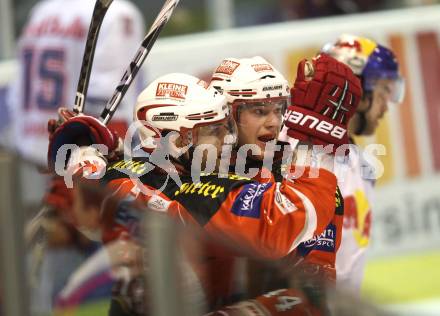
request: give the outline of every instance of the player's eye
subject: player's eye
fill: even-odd
[[[265,111],[263,109],[259,108],[254,108],[252,112],[257,115],[259,116],[263,116],[265,115]]]
[[[275,113],[273,114],[280,115],[282,114],[282,108],[280,107],[276,107],[278,108],[275,108],[273,112]]]
[[[384,92],[388,94],[391,94],[392,92],[392,88],[388,85],[387,85],[383,87]]]

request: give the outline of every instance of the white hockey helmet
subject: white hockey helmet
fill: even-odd
[[[251,58],[228,58],[222,61],[213,74],[210,85],[225,95],[228,102],[232,107],[234,117],[238,122],[241,105],[245,105],[254,104],[261,105],[273,103],[282,104],[284,110],[288,104],[290,95],[290,89],[287,81],[282,74],[278,71],[266,60],[260,56],[256,56]]]
[[[181,138],[186,144],[197,143],[198,134],[206,135],[210,133],[214,136],[216,135],[216,125],[227,126],[228,130],[232,136],[236,136],[235,124],[225,97],[213,88],[208,88],[206,82],[193,76],[181,73],[171,73],[158,78],[145,88],[138,97],[134,112],[134,120],[140,122],[139,135],[143,148],[147,150],[154,149],[157,144],[156,140],[162,136],[164,132],[175,131],[179,133]]]

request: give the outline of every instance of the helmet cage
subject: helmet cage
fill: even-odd
[[[238,134],[236,125],[233,116],[229,115],[224,118],[220,120],[212,122],[205,122],[196,124],[192,129],[182,129],[181,132],[183,137],[187,137],[187,135],[191,137],[192,144],[198,144],[199,137],[202,133],[205,136],[219,136],[219,132],[218,129],[219,125],[226,129],[228,133],[224,136],[230,135],[235,141],[237,138],[237,134]]]
[[[375,76],[365,76],[362,81],[364,93],[373,93],[377,86],[379,81],[382,79],[388,79],[392,82],[388,85],[389,93],[389,101],[395,104],[400,104],[403,100],[405,93],[405,81],[403,77],[394,73],[388,74],[383,72],[379,75]]]
[[[189,114],[185,116],[185,119],[190,120],[204,120],[203,122],[197,123],[190,127],[186,127],[182,126],[178,129],[161,128],[149,126],[147,116],[147,111],[161,107],[175,106],[168,104],[161,104],[159,105],[150,105],[147,107],[140,108],[136,113],[137,119],[147,130],[151,132],[149,136],[150,140],[158,139],[168,132],[178,132],[184,145],[197,144],[201,127],[208,131],[213,129],[214,126],[220,123],[227,123],[226,126],[231,136],[237,139],[237,131],[229,106],[229,116],[227,113],[223,119],[213,121],[209,120],[219,115],[218,113],[213,111],[208,111],[203,113]],[[143,150],[149,151],[153,149],[152,146],[142,146]],[[214,131],[211,136],[216,136]],[[160,142],[155,141],[156,145]]]

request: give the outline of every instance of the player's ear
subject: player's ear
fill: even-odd
[[[185,146],[185,145],[181,136],[176,134],[176,135],[171,137],[170,140],[177,148],[181,148]]]
[[[172,132],[168,134],[167,135],[168,141],[167,146],[169,146],[169,151],[171,155],[177,158],[178,157],[182,156],[188,158],[189,158],[189,154],[188,150],[191,146],[185,139],[183,136],[176,132]]]

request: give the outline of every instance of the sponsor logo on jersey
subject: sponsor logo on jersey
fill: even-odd
[[[247,217],[258,218],[260,217],[261,202],[263,197],[264,192],[270,188],[272,184],[270,183],[262,183],[264,184],[257,183],[250,183],[245,185],[242,189],[240,193],[237,197],[232,207],[232,211],[235,215]]]
[[[350,195],[344,198],[344,207],[345,205],[344,214],[343,227],[347,232],[345,233],[351,233],[356,241],[357,245],[361,248],[368,246],[370,237],[371,223],[371,208],[368,199],[364,192],[360,190],[356,190],[353,195]],[[352,232],[348,232],[349,229]]]
[[[309,129],[317,131],[324,134],[331,134],[329,135],[338,139],[342,139],[346,133],[346,129],[322,119],[316,117],[311,115],[304,115],[303,113],[292,110],[288,110],[284,116],[285,120],[298,125],[303,126]]]
[[[252,66],[255,71],[255,72],[272,71],[273,71],[273,69],[271,65],[269,64],[253,64]]]
[[[242,176],[237,174],[220,174],[215,172],[209,173],[200,172],[200,176],[214,176],[220,178],[226,178],[230,180],[234,180],[238,181],[245,180],[251,180],[251,178]]]
[[[127,174],[134,174],[143,175],[148,169],[148,168],[152,165],[146,162],[129,160],[122,160],[110,165],[110,167],[106,171],[115,170],[113,169],[123,172]]]
[[[234,61],[228,60],[223,60],[223,62],[219,65],[215,71],[215,73],[220,73],[228,75],[232,75],[236,69],[237,69],[240,64],[240,63]]]
[[[155,211],[159,211],[163,212],[167,211],[169,206],[171,202],[166,200],[159,196],[155,195],[151,197],[147,204],[147,206],[151,209]]]
[[[275,203],[281,212],[285,215],[289,213],[291,213],[297,210],[297,208],[294,203],[293,203],[282,193],[279,190],[281,184],[277,182],[277,188],[275,192]]]
[[[323,232],[319,236],[315,236],[311,239],[302,243],[298,248],[300,252],[303,256],[307,255],[310,251],[314,250],[318,250],[328,252],[335,252],[336,234],[336,227],[334,224],[330,223]]]
[[[174,196],[183,195],[183,194],[190,195],[196,195],[202,197],[206,197],[214,199],[218,197],[218,194],[225,192],[225,187],[217,184],[212,184],[210,180],[209,182],[189,183],[191,182],[184,183],[180,186],[179,190],[175,191]]]
[[[158,83],[156,94],[156,96],[161,97],[169,97],[184,100],[186,97],[188,86],[174,83],[167,83],[163,82],[165,83]]]
[[[161,113],[158,115],[153,115],[152,120],[153,121],[175,121],[178,119],[178,115],[177,115],[172,112],[170,113]]]
[[[283,86],[284,85],[276,85],[274,86],[267,86],[263,87],[262,91],[269,91],[278,90],[282,90]]]

